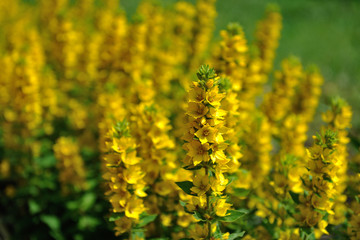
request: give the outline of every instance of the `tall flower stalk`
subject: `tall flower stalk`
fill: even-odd
[[[220,222],[224,221],[232,204],[228,203],[226,194],[224,193],[229,181],[225,174],[229,171],[229,166],[231,159],[225,153],[229,144],[224,136],[228,130],[224,125],[227,113],[221,106],[226,94],[222,92],[219,83],[219,79],[216,75],[214,70],[208,66],[201,66],[197,74],[198,81],[193,82],[189,91],[188,108],[186,113],[188,117],[187,128],[183,138],[186,141],[183,147],[188,153],[183,161],[186,169],[194,171],[193,180],[186,182],[179,182],[178,185],[188,194],[193,195],[192,202],[187,203],[185,207],[187,211],[193,213],[198,222],[196,227],[191,236],[195,239],[217,239],[222,237],[219,227]],[[212,231],[213,227],[216,227],[216,231]],[[203,231],[197,231],[201,227]]]

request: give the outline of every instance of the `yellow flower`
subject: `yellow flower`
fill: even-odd
[[[136,156],[136,151],[131,151],[131,152],[126,154],[126,157],[122,158],[122,160],[125,164],[129,165],[133,165],[138,164],[141,160],[142,159]]]
[[[188,144],[188,155],[193,158],[192,159],[194,166],[195,166],[201,163],[202,162],[208,162],[209,158],[209,156],[208,151],[210,147],[208,143],[202,144],[199,142],[195,140],[194,140]]]
[[[199,196],[205,195],[208,190],[210,189],[209,178],[210,177],[206,176],[196,175],[193,180],[194,188],[193,186],[190,190],[195,193]]]
[[[318,224],[319,230],[323,233],[329,235],[329,233],[326,229],[326,228],[328,224],[325,220],[321,220]]]
[[[217,129],[212,127],[208,125],[205,125],[195,133],[195,136],[197,136],[202,144],[209,142],[211,143],[215,142],[218,130]]]
[[[201,88],[197,86],[194,86],[189,92],[189,102],[201,103],[204,99],[205,101],[205,93],[204,89]]]
[[[118,236],[130,230],[132,225],[132,220],[126,217],[123,217],[115,221],[115,228],[114,228],[116,232],[115,235]]]
[[[200,195],[202,196],[192,197],[192,203],[187,204],[186,207],[188,211],[193,212],[193,211],[201,209],[206,207],[206,195]]]
[[[211,178],[210,182],[211,188],[212,189],[214,194],[217,195],[221,195],[222,193],[222,191],[224,191],[228,182],[228,178],[227,180],[221,173],[223,180],[223,181],[219,179],[215,178]]]
[[[310,211],[308,215],[306,216],[306,220],[305,220],[308,226],[312,227],[316,225],[320,220],[322,218],[322,214],[316,211]]]
[[[163,214],[162,216],[161,214],[161,221],[162,225],[166,227],[170,227],[171,225],[172,217],[171,215],[167,215]]]
[[[230,161],[230,159],[226,157],[226,156],[224,152],[228,145],[226,143],[222,142],[219,142],[222,140],[219,140],[211,146],[212,148],[212,152],[210,156],[214,164],[215,163],[219,163],[220,165],[224,165]],[[222,135],[217,135],[220,136]]]
[[[212,118],[214,118],[215,122],[214,121],[215,125],[216,125],[222,122],[227,114],[227,111],[226,111],[222,109],[220,109],[210,108],[210,110],[208,116]]]
[[[227,211],[229,210],[232,205],[233,204],[226,203],[226,199],[219,199],[212,205],[214,206],[215,214],[220,217],[222,217],[226,216]]]
[[[200,118],[208,113],[208,109],[204,104],[192,102],[189,102],[188,107],[188,109],[187,114],[195,119]]]
[[[221,105],[221,101],[224,97],[226,95],[219,93],[218,86],[215,87],[209,91],[206,92],[206,99],[209,104],[216,108],[220,106]]]
[[[145,174],[141,169],[141,167],[136,165],[137,166],[131,166],[125,170],[124,169],[123,176],[125,180],[128,184],[134,184],[138,183],[139,180],[143,178]]]
[[[326,195],[320,196],[322,195],[318,196],[317,194],[313,194],[311,198],[311,203],[314,208],[322,210],[329,211],[330,213],[334,213],[333,212],[331,209],[331,208],[333,204],[330,203],[329,200]]]
[[[207,238],[208,234],[208,226],[207,224],[203,225],[200,225],[198,224],[194,227],[196,228],[192,230],[192,235],[191,233],[192,238],[194,238],[196,240],[205,240]]]
[[[127,204],[125,207],[125,216],[130,217],[128,218],[133,218],[138,220],[141,213],[142,213],[146,210],[145,208],[142,200],[137,198],[133,196],[127,203]]]

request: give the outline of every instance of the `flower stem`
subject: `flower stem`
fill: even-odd
[[[211,238],[211,232],[212,234],[211,227],[211,223],[210,219],[207,220],[208,230],[207,239],[210,240]],[[210,198],[208,192],[206,197],[207,205],[207,210],[209,214],[210,217],[211,211],[210,206],[211,208],[210,202]],[[209,176],[208,172],[208,168],[206,165],[205,170],[206,177],[207,176]]]

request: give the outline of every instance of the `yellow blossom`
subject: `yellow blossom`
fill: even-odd
[[[211,187],[209,183],[209,178],[208,176],[204,176],[196,175],[193,180],[194,188],[193,186],[190,190],[199,196],[206,194],[206,193],[210,188]]]

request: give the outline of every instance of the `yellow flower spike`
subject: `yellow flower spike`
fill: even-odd
[[[86,174],[84,166],[83,161],[80,155],[78,143],[73,141],[73,139],[66,137],[60,137],[56,143],[53,147],[56,159],[57,159],[57,166],[59,170],[59,179],[62,185],[62,189],[64,194],[68,193],[70,189],[69,190],[70,185],[77,187],[80,189],[86,189],[86,184],[85,180]]]
[[[272,69],[273,61],[275,55],[275,51],[278,47],[278,43],[282,26],[282,18],[280,14],[277,6],[269,5],[267,9],[264,19],[259,22],[257,26],[256,35],[256,44],[260,51],[260,56],[263,62],[263,66],[262,71],[268,73]]]
[[[207,206],[203,208],[199,207],[200,203],[193,201],[193,205],[188,203],[186,207],[188,211],[200,211],[206,222],[205,226],[210,229],[214,218],[214,214],[225,216],[226,212],[233,205],[223,202],[219,202],[219,207],[216,211],[216,206],[211,202],[213,197],[223,196],[229,180],[226,177],[226,173],[230,172],[230,164],[228,164],[232,159],[226,150],[230,144],[224,142],[228,140],[223,137],[233,130],[231,125],[224,125],[229,112],[222,108],[222,102],[225,101],[226,92],[219,92],[220,79],[216,77],[215,71],[207,66],[201,66],[197,74],[199,81],[193,86],[200,86],[204,89],[206,98],[203,101],[208,105],[208,109],[204,111],[205,104],[192,102],[193,96],[189,98],[187,115],[194,118],[188,118],[188,129],[185,133],[183,138],[187,141],[182,147],[187,151],[187,155],[183,161],[187,165],[191,157],[192,164],[188,167],[196,166],[202,163],[200,170],[195,170],[192,185],[190,191],[199,197],[197,201],[203,202]],[[198,235],[194,234],[190,236],[197,240]],[[210,234],[209,238],[213,239],[211,230],[208,234]],[[180,186],[188,183],[183,182],[178,184]],[[190,90],[189,95],[196,95]],[[210,176],[215,173],[216,178]],[[206,114],[202,114],[206,111]]]
[[[337,149],[338,145],[336,144],[338,140],[335,133],[330,130],[320,132],[322,134],[314,138],[315,144],[308,150],[308,159],[307,166],[308,172],[302,175],[303,180],[303,186],[307,191],[307,197],[303,194],[299,195],[300,204],[297,206],[301,213],[295,217],[301,225],[310,227],[319,226],[315,230],[323,233],[328,234],[326,230],[327,222],[321,220],[324,216],[323,210],[328,214],[330,220],[335,213],[333,210],[334,208],[334,203],[333,199],[336,199],[339,194],[336,182],[337,172],[332,170],[336,167],[336,160],[339,156]]]

